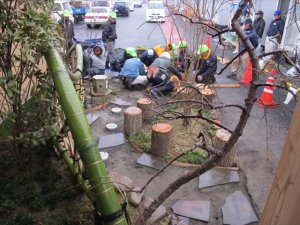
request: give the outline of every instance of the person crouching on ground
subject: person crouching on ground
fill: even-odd
[[[149,83],[153,84],[152,85],[151,93],[155,98],[159,98],[159,94],[163,94],[165,93],[172,92],[174,89],[174,82],[170,80],[167,74],[166,74],[161,70],[157,67],[153,66],[149,66],[147,76]]]
[[[199,45],[197,51],[198,60],[196,62],[194,67],[193,76],[195,76],[195,82],[198,83],[211,84],[215,82],[216,80],[214,76],[217,70],[217,59],[216,55],[212,53],[210,49],[205,45]]]
[[[154,49],[150,48],[150,49],[144,51],[141,55],[140,60],[144,63],[146,67],[148,67],[153,63],[156,58],[158,58],[158,56],[156,52],[155,53]]]
[[[126,48],[126,53],[128,57],[132,57],[125,61],[124,65],[119,75],[123,81],[123,85],[128,89],[132,89],[136,84],[145,84],[149,81],[147,81],[146,73],[144,69],[144,64],[137,58],[137,54],[134,48],[130,47]]]
[[[105,72],[105,56],[104,47],[102,46],[96,45],[91,49],[89,48],[85,50],[83,55],[84,57],[84,76],[88,76],[85,78],[89,78],[94,76],[95,75],[104,74]]]
[[[157,67],[165,74],[169,77],[173,74],[177,76],[180,80],[182,80],[182,76],[180,72],[174,67],[172,62],[171,61],[171,57],[170,53],[166,52],[163,52],[160,57],[154,60],[154,62],[150,66]]]

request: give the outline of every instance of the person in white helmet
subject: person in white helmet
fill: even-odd
[[[181,81],[182,79],[182,77],[180,72],[174,67],[172,62],[171,61],[171,57],[170,53],[166,52],[163,52],[158,58],[154,60],[154,61],[151,65],[151,66],[156,67],[158,67],[162,72],[163,73],[167,75],[169,78],[171,74],[172,74],[176,75]]]
[[[154,49],[153,48],[149,48],[151,49],[146,50],[141,54],[140,59],[145,65],[147,67],[148,67],[153,63],[156,58],[158,58],[158,56]]]

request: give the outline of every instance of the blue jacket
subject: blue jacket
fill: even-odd
[[[258,45],[258,37],[256,33],[253,28],[250,28],[252,29],[244,30],[245,33],[248,37],[250,41],[254,48],[256,48]],[[243,50],[245,47],[242,41],[240,45],[240,50]]]
[[[284,28],[285,24],[283,20],[279,19],[277,20],[273,20],[270,25],[269,29],[267,33],[267,36],[271,37],[277,35],[279,33],[282,37],[284,30]]]
[[[144,69],[144,64],[139,60],[141,59],[135,58],[131,58],[126,60],[124,65],[120,73],[121,76],[135,78],[139,75],[145,75],[146,73]]]

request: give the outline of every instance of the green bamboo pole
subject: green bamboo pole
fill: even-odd
[[[74,73],[69,73],[70,77],[72,81],[76,81],[82,78],[83,64],[83,53],[82,46],[80,44],[76,44],[75,46],[76,56],[77,61],[76,62],[76,69]]]
[[[74,162],[74,161],[68,154],[66,149],[59,143],[57,139],[54,139],[54,144],[55,146],[66,163],[72,174],[74,175],[77,182],[82,189],[90,200],[94,203],[95,199],[88,187],[87,183],[83,178],[79,172],[77,167]]]
[[[121,205],[112,184],[111,180],[108,175],[108,172],[102,159],[101,158],[98,146],[92,133],[80,101],[70,78],[62,60],[57,51],[53,49],[46,53],[45,56],[48,66],[52,74],[55,86],[58,93],[59,99],[75,143],[77,149],[84,166],[89,182],[92,187],[91,190],[95,196],[95,200],[94,204],[96,209],[105,220],[111,220],[102,222],[105,225],[127,225],[127,222],[123,212],[121,214]]]

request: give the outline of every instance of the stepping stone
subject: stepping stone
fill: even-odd
[[[146,222],[147,225],[157,225],[159,221],[163,219],[167,214],[166,208],[164,206],[160,205],[154,212],[152,215]],[[153,199],[146,197],[145,199],[144,206],[147,207],[150,205],[153,200]]]
[[[121,106],[132,106],[136,104],[128,101],[126,101],[122,99],[118,98],[112,101],[110,101],[110,103]]]
[[[128,200],[134,207],[138,207],[140,205],[143,195],[143,193],[133,192],[129,192],[128,195]],[[136,187],[132,190],[138,191],[136,190],[140,190],[140,188],[139,187]]]
[[[214,168],[199,176],[199,189],[204,188],[230,183],[240,182],[239,181],[239,176],[237,171],[233,171],[226,169],[216,168]]]
[[[173,213],[182,216],[187,217],[192,219],[199,220],[207,222],[209,222],[210,214],[210,202],[208,201],[178,201],[171,207],[173,211]]]
[[[134,188],[134,184],[132,180],[129,178],[125,176],[115,172],[111,171],[110,170],[109,175],[113,182],[113,186],[117,189],[123,191],[128,191]]]
[[[90,125],[97,120],[100,116],[92,113],[90,113],[86,115],[89,125]]]
[[[112,147],[124,144],[125,142],[124,134],[122,133],[116,133],[111,135],[101,136],[99,139],[98,148],[99,146],[100,150],[106,148]]]
[[[171,223],[170,225],[189,225],[189,219],[186,217],[178,216],[174,214],[172,214],[172,218]]]
[[[226,202],[222,208],[223,218],[223,224],[238,225],[243,225],[255,222],[258,222],[258,219],[250,203],[244,194],[240,191],[235,191],[233,194],[226,198]]]
[[[136,163],[140,165],[145,166],[159,170],[164,166],[166,165],[166,162],[161,158],[152,155],[150,154],[144,153],[137,159]]]

